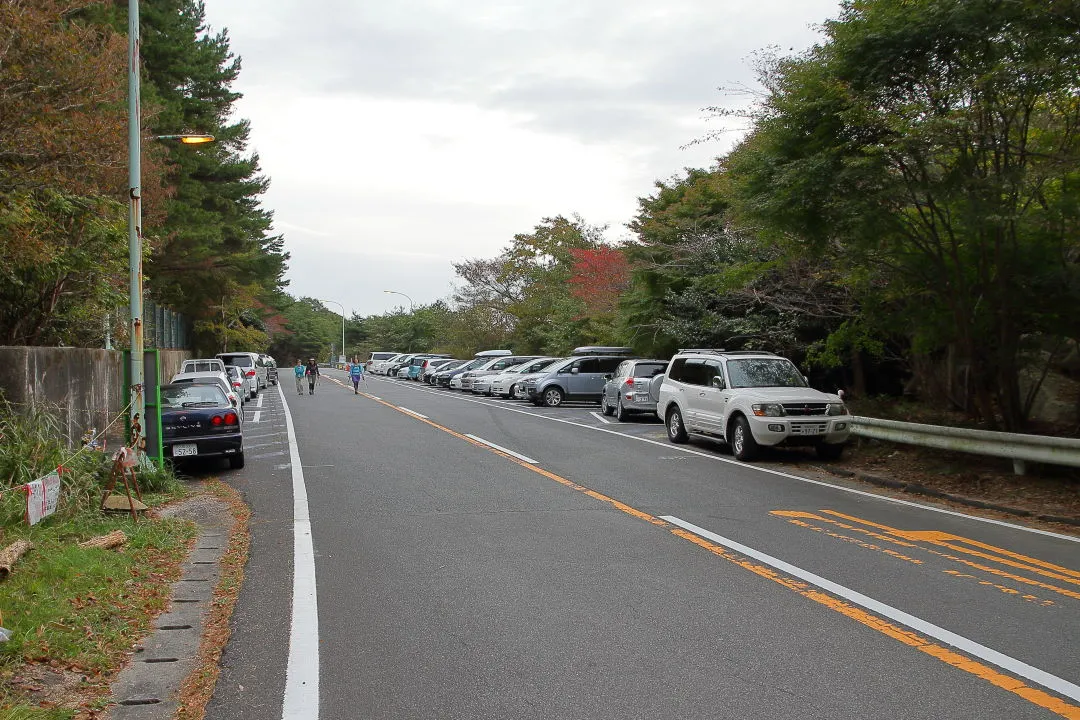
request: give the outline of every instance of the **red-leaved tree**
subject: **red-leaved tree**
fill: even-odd
[[[594,249],[570,249],[574,262],[570,279],[571,292],[574,297],[582,301],[586,307],[586,315],[593,318],[611,314],[616,310],[621,295],[630,285],[630,268],[626,257],[620,249],[602,245]]]

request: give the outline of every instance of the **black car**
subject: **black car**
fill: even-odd
[[[163,454],[176,462],[195,458],[216,457],[227,458],[232,469],[244,467],[243,437],[240,411],[232,406],[224,391],[216,385],[210,384],[185,383],[164,385],[160,387]]]

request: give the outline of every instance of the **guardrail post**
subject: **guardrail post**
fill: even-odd
[[[1022,476],[1026,474],[1026,461],[1022,459],[1013,458],[1013,466],[1014,474],[1018,476]]]

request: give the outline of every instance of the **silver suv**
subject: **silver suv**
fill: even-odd
[[[660,387],[657,412],[665,422],[669,439],[676,443],[686,442],[690,434],[715,437],[728,443],[737,460],[752,460],[762,446],[813,445],[821,459],[838,459],[850,434],[851,418],[840,397],[810,388],[798,368],[788,359],[766,352],[756,352],[693,349],[679,351],[672,360]]]
[[[611,373],[626,359],[626,355],[591,354],[594,348],[579,348],[574,350],[574,355],[562,362],[551,365],[545,374],[523,381],[525,396],[535,404],[550,407],[558,407],[566,400],[582,400],[596,402],[601,399],[606,380],[605,376]]]

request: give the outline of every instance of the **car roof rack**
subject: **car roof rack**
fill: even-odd
[[[758,355],[775,356],[776,354],[772,352],[760,350],[727,350],[720,348],[686,348],[677,350],[679,354],[688,353],[735,355]]]

